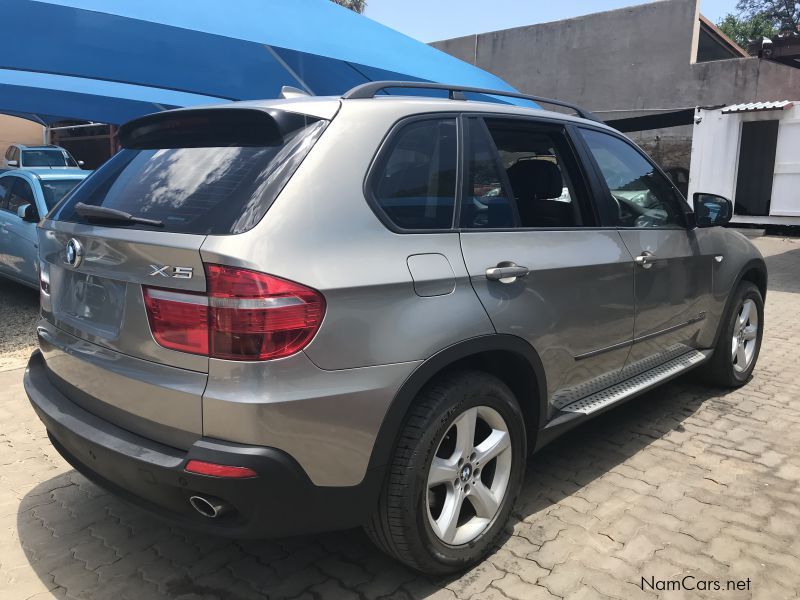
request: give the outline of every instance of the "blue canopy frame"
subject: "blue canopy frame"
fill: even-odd
[[[41,24],[36,27],[8,27],[4,29],[3,67],[0,71],[0,112],[23,115],[48,125],[67,118],[119,124],[137,116],[179,106],[191,106],[229,101],[278,97],[281,87],[288,84],[315,95],[340,95],[356,85],[376,80],[432,81],[457,85],[513,91],[512,87],[495,76],[326,0],[238,0],[234,3],[206,0],[181,1],[141,0],[4,0],[4,22]]]

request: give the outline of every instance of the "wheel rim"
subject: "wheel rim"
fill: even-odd
[[[745,371],[751,366],[756,350],[759,324],[758,311],[754,301],[746,298],[740,306],[734,326],[731,349],[731,358],[735,371],[740,373]]]
[[[480,535],[490,526],[500,509],[506,494],[511,473],[512,459],[511,437],[506,422],[496,410],[486,406],[468,408],[458,416],[439,442],[438,447],[430,466],[427,479],[426,510],[431,527],[435,535],[446,544],[455,546],[469,543]]]

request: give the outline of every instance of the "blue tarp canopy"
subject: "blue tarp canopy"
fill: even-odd
[[[338,95],[357,85],[374,80],[418,80],[512,91],[509,85],[497,77],[326,0],[235,0],[3,0],[3,57],[0,72],[0,112],[22,116],[47,124],[68,118],[118,124],[140,115],[175,107],[277,97],[282,86],[289,85],[315,95]]]

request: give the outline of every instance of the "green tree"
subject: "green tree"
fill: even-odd
[[[731,14],[727,14],[718,24],[719,28],[729,37],[739,45],[746,49],[749,41],[766,37],[771,37],[777,34],[778,30],[771,19],[762,14],[757,14],[750,16],[742,16]]]
[[[363,14],[365,10],[367,4],[365,0],[331,0],[335,3],[341,6],[345,7],[358,13]]]
[[[770,21],[776,29],[787,29],[796,32],[798,24],[800,24],[800,2],[793,0],[739,0],[737,4],[737,9],[742,16],[749,17],[754,17],[757,15],[761,15]]]

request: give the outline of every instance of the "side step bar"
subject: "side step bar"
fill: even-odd
[[[625,380],[610,387],[575,401],[561,408],[561,413],[577,413],[585,415],[590,415],[620,401],[639,394],[700,364],[710,356],[711,351],[701,352],[694,349],[682,355],[645,372]]]

